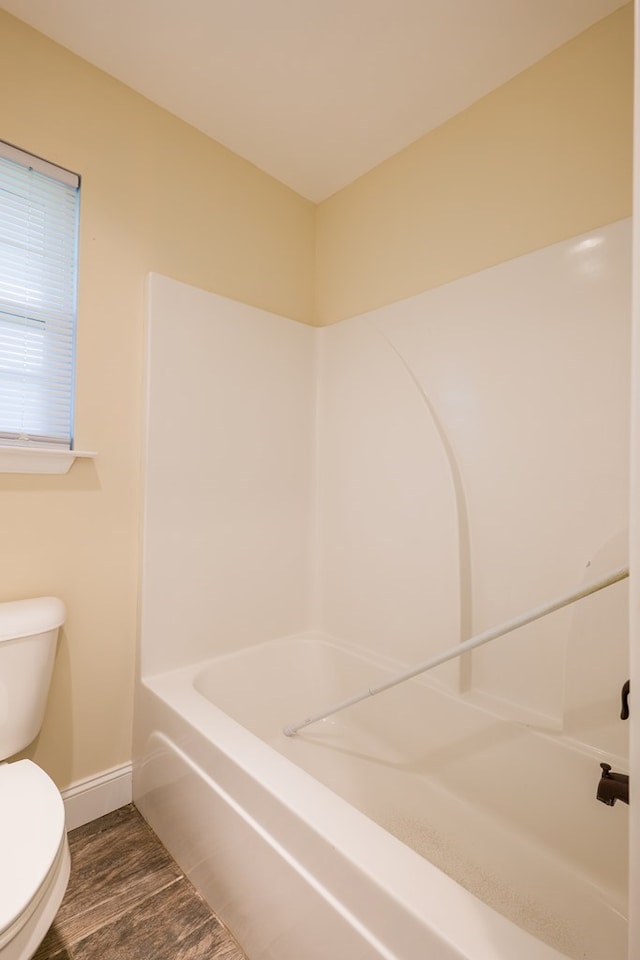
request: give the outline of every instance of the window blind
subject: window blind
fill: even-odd
[[[75,350],[79,177],[0,141],[0,443],[6,444],[72,447]]]

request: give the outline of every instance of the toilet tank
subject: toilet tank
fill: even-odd
[[[27,747],[36,737],[42,725],[52,673],[58,630],[65,620],[65,607],[62,601],[53,596],[0,603],[0,762]]]

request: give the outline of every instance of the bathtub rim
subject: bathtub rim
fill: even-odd
[[[554,718],[523,709],[518,705],[478,690],[455,690],[439,677],[436,670],[421,674],[411,679],[408,683],[424,687],[454,701],[458,701],[470,710],[479,712],[497,721],[525,727],[531,736],[551,742],[558,748],[577,753],[592,760],[597,764],[603,761],[608,762],[624,773],[629,773],[629,757],[610,750],[606,751],[569,736],[556,723]],[[140,682],[151,681],[167,676],[189,675],[197,692],[202,696],[195,683],[198,675],[216,664],[234,660],[270,645],[318,643],[355,657],[375,668],[395,673],[410,667],[408,663],[348,641],[342,640],[326,632],[313,629],[257,642],[239,649],[229,651],[167,671],[159,671],[141,676]],[[283,728],[285,723],[301,718],[283,717]]]

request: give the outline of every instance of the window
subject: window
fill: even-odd
[[[78,176],[0,142],[0,444],[71,449],[73,445],[73,397],[75,353],[79,180]]]

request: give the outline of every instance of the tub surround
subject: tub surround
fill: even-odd
[[[630,222],[622,221],[366,315],[317,331],[154,275],[149,282],[149,366],[140,680],[135,723],[134,797],[194,882],[257,959],[307,957],[317,934],[317,960],[333,955],[417,960],[429,946],[436,960],[571,957],[624,957],[627,808],[606,808],[595,796],[602,761],[626,771],[627,726],[619,720],[619,690],[628,672],[625,583],[617,585],[431,673],[428,682],[439,705],[427,726],[417,680],[291,742],[280,733],[283,725],[363,688],[361,671],[328,668],[335,682],[350,681],[323,699],[315,667],[306,697],[289,702],[292,692],[305,689],[295,655],[278,658],[266,643],[288,636],[326,635],[342,655],[355,650],[378,669],[401,668],[627,564]],[[375,808],[386,789],[377,777],[385,768],[401,794],[423,799],[404,813],[395,800]],[[276,703],[279,726],[254,727],[250,715]],[[379,726],[354,732],[361,711],[369,710]],[[174,438],[179,434],[193,461],[188,474]],[[222,656],[207,680],[197,664]],[[555,890],[561,914],[540,905]],[[475,839],[456,847],[460,822]],[[435,917],[424,892],[446,907]],[[513,859],[528,865],[521,878],[513,873]],[[594,932],[580,929],[583,916],[594,918]],[[433,856],[439,870],[403,842]],[[456,809],[456,826],[446,826],[447,810]],[[423,810],[441,811],[425,824]],[[404,713],[403,732],[391,728]]]
[[[209,656],[212,624],[224,650],[301,629],[307,615],[314,432],[314,330],[298,323],[152,274],[148,281],[149,316],[144,550],[142,584],[142,631],[156,642],[141,645],[141,669],[146,675],[190,662],[197,646],[199,659]],[[174,642],[187,629],[189,641]],[[184,620],[184,609],[191,611],[187,625]]]
[[[155,275],[150,278],[149,417],[146,446],[145,529],[142,587],[142,672],[146,675],[312,628],[409,665],[627,564],[630,307],[630,222],[625,220],[380,310],[318,331]],[[439,667],[433,674],[451,689],[463,689],[493,706],[616,756],[627,756],[628,725],[620,724],[615,700],[628,671],[625,582],[478,650],[464,661]],[[190,468],[185,472],[182,450],[189,452]]]
[[[318,367],[318,626],[326,633],[411,664],[627,565],[630,371],[630,221],[624,220],[321,331]],[[559,728],[584,744],[627,756],[628,725],[619,723],[616,699],[628,672],[627,608],[628,584],[622,583],[474,652],[466,663],[465,688],[513,714],[518,707],[524,719]],[[436,674],[451,684],[457,679],[446,667]],[[448,447],[435,431],[436,416]]]

